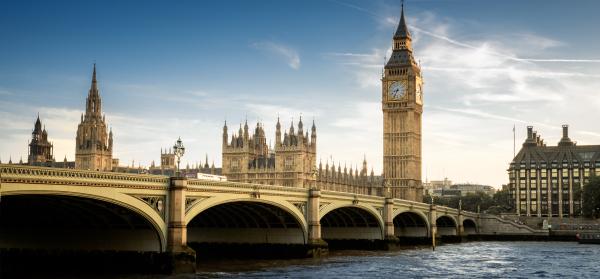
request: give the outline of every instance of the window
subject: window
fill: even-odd
[[[540,172],[540,174],[542,178],[546,178],[547,176],[547,171],[546,169],[542,169]]]
[[[525,169],[521,169],[520,171],[520,175],[518,175],[522,178],[525,178],[526,176],[526,174]]]
[[[556,177],[558,176],[558,170],[556,169],[552,169],[551,172],[551,177],[555,178]]]
[[[568,177],[569,175],[569,170],[567,169],[562,169],[562,177]]]
[[[531,170],[530,175],[531,178],[533,178],[537,177],[537,170],[533,169],[535,170]]]
[[[584,178],[588,178],[590,175],[590,169],[586,168],[584,170]]]
[[[573,177],[578,177],[579,175],[579,169],[573,169]]]

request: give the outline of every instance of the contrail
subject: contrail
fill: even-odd
[[[525,58],[518,57],[490,51],[485,51],[486,53],[513,61],[527,63],[537,62],[558,63],[600,63],[600,59],[547,59]],[[460,42],[439,34],[434,33],[412,25],[408,25],[413,29],[424,34],[434,38],[442,40],[454,45],[472,49],[480,49],[476,46]],[[365,13],[376,18],[381,17],[377,13],[359,6],[335,0],[330,0],[330,1],[340,5],[360,11]]]

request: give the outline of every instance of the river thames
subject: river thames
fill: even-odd
[[[583,245],[573,242],[470,242],[438,246],[434,252],[429,248],[408,249],[390,252],[380,251],[332,251],[329,256],[319,259],[277,260],[240,260],[210,261],[199,264],[197,275],[180,275],[167,278],[559,278],[598,278],[600,273],[600,245]]]

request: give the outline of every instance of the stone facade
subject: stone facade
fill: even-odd
[[[153,160],[148,171],[149,174],[175,176],[177,169],[176,157],[173,151],[167,148],[163,149],[161,147],[161,158],[160,165],[157,166]],[[180,170],[182,176],[187,177],[193,178],[197,178],[198,174],[221,175],[221,168],[215,168],[214,162],[209,166],[208,160],[208,156],[207,154],[204,164],[196,164],[191,166],[188,164]]]
[[[304,125],[300,117],[296,130],[293,122],[288,130],[282,132],[281,125],[278,118],[276,126],[276,136],[274,150],[266,144],[266,137],[262,123],[258,123],[251,136],[247,122],[242,127],[241,123],[237,134],[233,133],[230,139],[227,124],[223,126],[222,153],[222,174],[226,176],[229,181],[235,181],[261,184],[308,188],[314,185],[313,173],[316,165],[316,127],[313,121],[310,137],[308,131],[304,132]]]
[[[568,125],[563,125],[563,135],[557,146],[547,146],[537,133],[532,126],[527,127],[527,137],[521,149],[510,164],[508,171],[509,175],[509,192],[516,209],[516,214],[521,216],[556,217],[577,216],[581,215],[581,196],[580,191],[592,175],[600,175],[600,145],[577,145],[568,137]]]
[[[364,159],[362,170],[344,167],[326,164],[319,163],[318,170],[316,164],[317,140],[316,126],[313,121],[310,134],[304,131],[304,124],[301,118],[296,127],[292,122],[288,130],[282,130],[281,123],[277,120],[274,149],[267,145],[266,136],[262,124],[258,122],[251,136],[250,134],[248,124],[241,125],[237,133],[233,133],[230,138],[227,123],[223,128],[223,162],[222,175],[227,176],[228,181],[242,182],[303,188],[317,187],[321,189],[356,193],[377,195],[381,194],[381,178],[374,175],[373,170],[369,176],[367,169],[367,163]]]
[[[385,66],[382,79],[382,87],[383,133],[383,175],[393,197],[421,202],[423,193],[421,175],[421,130],[422,122],[421,117],[423,109],[423,94],[422,90],[423,82],[420,67],[414,59],[411,36],[405,21],[404,13],[402,9],[400,22],[393,38],[392,54]]]
[[[38,115],[37,119],[34,126],[34,130],[32,132],[32,138],[29,144],[28,164],[33,165],[50,163],[54,162],[53,149],[53,144],[48,141],[48,134],[45,128],[45,125],[42,129],[42,124]]]
[[[112,167],[113,135],[112,130],[108,133],[105,117],[102,113],[102,104],[99,92],[98,85],[96,78],[96,67],[94,63],[93,75],[91,86],[86,101],[86,113],[81,115],[81,121],[78,127],[76,137],[76,152],[75,167],[78,169],[107,171],[111,171]]]

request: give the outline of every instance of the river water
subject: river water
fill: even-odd
[[[173,276],[168,278],[340,278],[560,278],[600,278],[600,245],[584,245],[571,242],[470,242],[466,243],[439,245],[434,252],[429,248],[416,248],[389,252],[381,251],[345,251],[331,252],[329,256],[318,259],[274,260],[238,260],[209,261],[198,264],[198,274]]]

